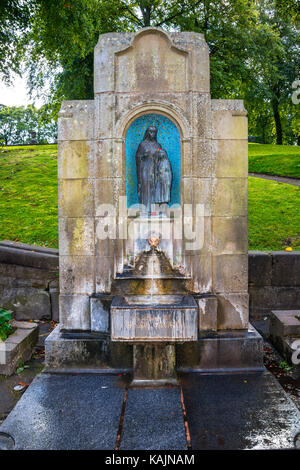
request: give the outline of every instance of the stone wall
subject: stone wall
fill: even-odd
[[[300,252],[286,252],[282,251],[274,252],[267,252],[251,251],[249,254],[249,283],[250,305],[250,310],[252,318],[258,318],[264,315],[268,315],[271,310],[294,310],[300,308]]]
[[[8,241],[0,242],[0,307],[5,308],[14,312],[14,317],[18,320],[41,319],[51,319],[58,322],[58,250],[34,246]]]
[[[20,320],[29,319],[52,319],[58,322],[58,250],[5,241],[0,243],[0,306],[14,311],[16,319]],[[250,311],[252,318],[258,318],[268,314],[273,309],[300,309],[300,252],[263,252],[249,251],[249,277]]]

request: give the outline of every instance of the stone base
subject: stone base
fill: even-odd
[[[270,315],[270,338],[277,349],[288,362],[295,367],[300,367],[300,310],[283,310],[281,311],[272,311]]]
[[[263,340],[259,333],[251,325],[248,330],[221,331],[208,333],[206,332],[201,335],[197,342],[180,344],[176,345],[177,370],[182,371],[195,371],[213,373],[228,371],[228,372],[237,371],[255,371],[264,370],[263,361]]]
[[[154,386],[170,384],[175,385],[177,384],[176,371],[175,344],[145,344],[141,345],[135,344],[133,348],[134,354],[134,374],[132,386]]]
[[[132,367],[132,346],[124,343],[112,343],[107,335],[88,332],[64,332],[58,325],[45,341],[45,365],[47,370],[72,368],[103,369],[126,370]]]
[[[16,331],[3,342],[0,342],[0,374],[8,376],[12,375],[18,367],[19,363],[23,363],[27,361],[31,358],[33,348],[38,340],[39,329],[38,324],[18,321],[14,321],[12,326],[16,328]]]
[[[229,331],[208,332],[202,333],[198,341],[173,344],[138,344],[134,346],[125,342],[111,342],[109,336],[88,332],[63,332],[59,325],[48,337],[45,342],[45,363],[47,370],[59,370],[73,369],[103,371],[127,371],[133,369],[133,357],[135,362],[134,380],[176,380],[175,370],[184,371],[193,371],[217,373],[227,371],[254,371],[263,370],[263,340],[259,333],[251,326],[248,331],[241,330]],[[176,365],[171,366],[173,356],[157,349],[167,347],[175,347]],[[156,350],[152,350],[155,345]]]

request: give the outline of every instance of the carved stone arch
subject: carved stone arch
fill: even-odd
[[[115,128],[115,134],[117,138],[125,139],[126,133],[131,123],[141,115],[153,113],[162,114],[173,122],[178,129],[181,139],[189,139],[191,136],[191,127],[189,122],[179,107],[163,100],[157,100],[153,101],[149,100],[146,105],[143,101],[143,103],[134,104],[127,113],[122,116],[116,123]]]

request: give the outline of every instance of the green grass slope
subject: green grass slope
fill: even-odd
[[[289,246],[296,250],[300,250],[300,187],[290,185],[253,177],[249,177],[249,227],[248,244],[249,250],[282,250]]]
[[[285,146],[254,144],[249,144],[249,172],[262,173],[273,175],[293,177],[300,178],[300,147],[296,146]]]
[[[53,145],[42,146],[18,147],[0,149],[0,240],[7,239],[26,243],[52,247],[58,247],[57,179],[57,146]],[[281,250],[290,245],[294,250],[300,250],[300,187],[249,177],[249,250]],[[262,155],[262,151],[269,157],[281,155],[284,160],[287,156],[282,147],[258,145],[259,149],[255,150],[257,144],[250,144],[250,160],[255,152],[257,157]],[[298,158],[293,147],[292,157]]]
[[[58,247],[58,224],[57,201],[57,145],[52,145],[39,146],[11,147],[0,149],[0,240],[6,239],[44,246]]]

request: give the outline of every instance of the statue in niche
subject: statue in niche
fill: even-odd
[[[171,165],[167,155],[166,151],[160,148],[156,153],[155,178],[155,203],[161,204],[162,203],[166,203],[170,202],[170,195],[172,180],[172,174]]]
[[[171,165],[165,150],[163,150],[161,144],[157,142],[157,128],[153,126],[149,126],[146,131],[143,140],[139,145],[136,155],[137,177],[137,189],[139,202],[147,208],[148,212],[151,212],[151,204],[158,204],[169,203],[171,198],[172,172]]]

